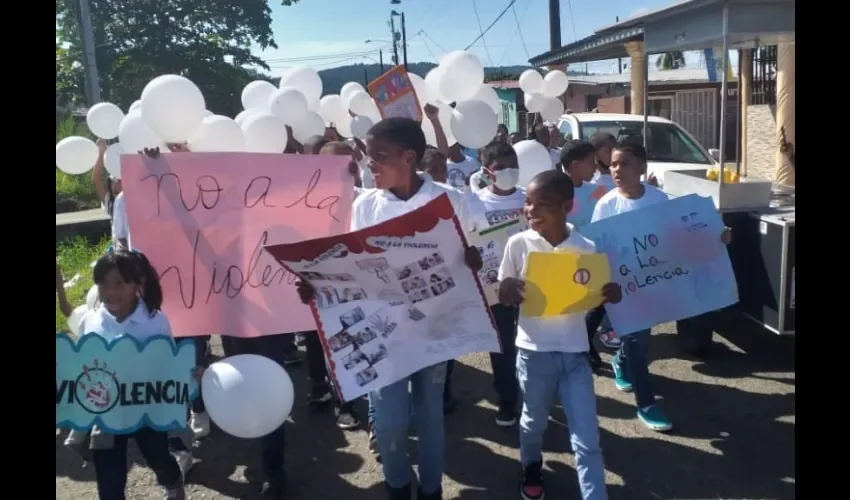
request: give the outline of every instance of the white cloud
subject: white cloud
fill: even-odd
[[[646,7],[641,7],[634,11],[629,17],[636,17],[647,13],[651,10],[650,9]]]

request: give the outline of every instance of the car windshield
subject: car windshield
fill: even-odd
[[[647,156],[649,161],[679,163],[704,164],[711,164],[712,160],[705,153],[679,126],[669,123],[648,122]],[[635,141],[643,144],[643,123],[630,121],[581,122],[582,136],[588,139],[598,132],[608,133],[614,136],[618,141]]]

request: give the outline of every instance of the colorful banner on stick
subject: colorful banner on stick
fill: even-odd
[[[160,274],[165,300],[164,307],[176,336],[208,335],[212,334],[247,337],[311,330],[316,328],[309,309],[300,303],[293,285],[295,278],[261,250],[264,245],[306,240],[345,232],[348,228],[353,195],[352,180],[347,172],[348,158],[337,156],[239,153],[180,153],[162,155],[156,159],[135,155],[122,155],[122,174],[132,245],[146,255]]]

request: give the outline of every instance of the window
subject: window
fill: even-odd
[[[559,125],[559,130],[561,134],[562,138],[562,142],[568,141],[573,139],[574,135],[573,128],[570,122],[564,119]]]
[[[702,164],[712,164],[713,162],[702,148],[691,139],[679,126],[669,123],[657,123],[649,122],[648,127],[647,155],[649,161],[679,163]],[[585,122],[581,124],[583,137],[588,139],[598,132],[609,133],[615,137],[618,142],[627,141],[635,141],[643,144],[643,123],[634,121],[601,121],[597,122]]]
[[[648,114],[651,116],[656,116],[671,120],[672,120],[673,97],[649,97],[648,102]]]

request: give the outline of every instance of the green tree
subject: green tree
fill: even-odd
[[[667,70],[684,68],[686,64],[685,58],[683,52],[679,51],[675,51],[671,52],[668,52],[661,55],[656,59],[656,67],[661,70]]]
[[[209,111],[232,116],[241,109],[240,98],[242,88],[251,80],[265,77],[250,66],[268,69],[264,61],[252,54],[251,48],[276,48],[271,27],[271,10],[266,0],[241,0],[237,2],[222,2],[215,0],[90,0],[95,50],[103,99],[114,103],[125,109],[140,95],[144,85],[154,77],[164,74],[180,74],[194,81],[204,93]],[[79,31],[79,3],[75,0],[56,0],[57,58],[57,106],[68,107],[81,104],[83,100],[82,55]],[[298,0],[282,0],[283,5],[290,5]]]

